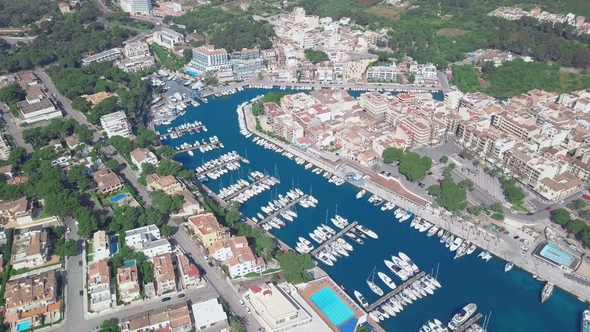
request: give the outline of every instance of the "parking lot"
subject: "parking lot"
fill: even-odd
[[[462,176],[472,180],[474,184],[487,194],[502,203],[506,201],[500,182],[497,178],[490,176],[483,171],[485,170],[481,167],[469,165],[464,165],[457,171],[461,172]]]

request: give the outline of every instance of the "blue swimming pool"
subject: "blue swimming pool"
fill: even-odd
[[[16,330],[20,332],[20,331],[24,331],[30,328],[30,321],[23,321],[25,322],[21,322],[16,325]]]
[[[111,198],[110,201],[110,202],[114,203],[118,202],[118,201],[126,198],[127,196],[127,194],[123,193],[121,193],[116,196]]]
[[[188,71],[183,72],[191,76],[198,76],[198,72],[194,71],[186,70]]]
[[[127,261],[123,263],[123,267],[124,266],[126,267],[131,266],[136,264],[136,261],[134,260],[129,260],[131,261]]]
[[[312,301],[332,323],[336,326],[340,325],[352,317],[354,314],[352,310],[329,288],[325,288],[310,296],[310,298]]]
[[[113,255],[117,253],[118,253],[118,244],[117,242],[112,242],[111,245],[111,254],[113,254]],[[116,237],[115,240],[116,241]]]
[[[558,264],[568,267],[573,268],[577,259],[577,257],[564,250],[560,248],[556,245],[552,243],[548,243],[541,249],[540,254],[541,256]]]

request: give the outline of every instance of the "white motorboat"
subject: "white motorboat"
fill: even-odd
[[[398,252],[398,256],[403,260],[412,268],[414,273],[418,273],[420,271],[416,264],[404,253],[402,252]]]
[[[470,244],[470,245],[466,252],[466,255],[470,255],[471,254],[476,250],[477,246],[474,244]]]
[[[330,233],[333,235],[336,235],[336,231],[332,228],[326,225],[326,224],[322,224],[320,225]]]
[[[367,190],[362,189],[364,190],[361,190],[361,191],[357,193],[356,198],[359,199],[363,197],[365,195],[366,191]]]
[[[353,251],[354,249],[351,245],[342,238],[338,238],[337,240],[336,238],[336,242],[344,248],[345,250],[349,251]]]
[[[505,268],[504,266],[504,271],[507,272],[511,270],[513,268],[514,264],[512,261],[508,261],[510,262],[506,263]]]
[[[405,215],[402,216],[399,220],[399,222],[403,222],[409,219],[413,214],[411,211],[407,211]]]
[[[348,258],[349,254],[342,246],[341,247],[338,243],[334,242],[331,245],[332,248],[339,254]]]
[[[449,323],[448,326],[451,330],[455,330],[462,326],[476,311],[478,306],[474,303],[469,303],[464,307],[456,314],[453,317]]]
[[[368,303],[363,295],[359,292],[355,290],[354,293],[355,296],[360,305],[364,308],[368,307],[369,304]]]
[[[374,232],[366,227],[362,225],[357,225],[356,228],[368,236],[374,239],[377,239],[378,237],[378,235]]]
[[[399,222],[402,222],[401,218],[406,214],[406,211],[404,209],[400,208],[398,208],[395,212],[395,218],[399,220]]]
[[[378,295],[381,296],[384,294],[383,290],[378,286],[375,284],[374,280],[376,268],[375,266],[374,268],[366,280],[367,283],[371,290]]]
[[[425,278],[426,280],[438,288],[442,287],[441,286],[441,285],[436,278],[435,278],[430,275],[426,275]]]
[[[393,281],[389,276],[382,272],[377,272],[378,277],[391,289],[393,290],[394,289],[397,287]]]
[[[320,253],[316,255],[315,258],[326,265],[331,266],[335,265],[334,264],[333,261],[323,254]]]
[[[424,221],[421,226],[418,230],[420,232],[426,232],[432,225],[433,224],[427,221]]]
[[[465,255],[467,251],[468,247],[467,248],[468,244],[467,242],[463,242],[460,246],[456,251],[454,258],[455,259],[457,259]]]
[[[403,281],[406,281],[408,278],[408,274],[400,267],[395,264],[391,261],[388,260],[384,260],[385,265],[399,278]]]
[[[439,229],[439,226],[435,225],[431,227],[428,231],[427,236],[430,237],[434,235]]]
[[[456,251],[461,245],[462,244],[464,240],[462,238],[458,237],[456,237],[453,242],[449,249],[452,252]]]
[[[453,234],[449,234],[451,235],[446,239],[445,246],[447,248],[449,248],[453,243],[455,239],[454,235]]]
[[[309,233],[309,235],[311,238],[312,239],[319,244],[323,243],[324,241],[314,233]]]
[[[441,227],[438,232],[437,235],[437,237],[441,238],[443,235],[445,231],[442,227]]]
[[[298,240],[305,246],[311,250],[314,248],[313,244],[308,240],[302,237],[299,237]]]
[[[406,272],[406,274],[410,275],[410,276],[414,274],[414,269],[406,262],[400,258],[394,255],[391,256],[391,257],[394,264],[395,264],[401,268]]]

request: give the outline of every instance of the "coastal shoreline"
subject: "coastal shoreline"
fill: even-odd
[[[585,302],[590,302],[590,295],[587,288],[565,277],[565,272],[528,254],[522,254],[518,244],[506,241],[502,236],[474,224],[453,219],[450,214],[415,204],[397,193],[381,186],[371,181],[367,181],[361,188],[392,202],[397,206],[416,214],[416,218],[420,217],[453,233],[476,245],[481,250],[486,250],[495,256],[505,261],[513,261],[516,266],[532,275],[538,275],[544,279],[553,282],[556,286]],[[340,177],[347,178],[340,169],[318,159],[316,155],[310,153],[306,153],[300,149],[273,138],[256,130],[256,119],[251,112],[251,102],[243,107],[246,129],[254,135],[265,139],[283,148],[298,157],[312,163],[313,165]],[[535,246],[544,240],[540,236],[535,243],[533,238],[530,245]]]

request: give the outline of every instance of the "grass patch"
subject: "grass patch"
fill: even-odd
[[[157,57],[161,64],[165,67],[171,70],[176,71],[182,69],[185,65],[183,57],[182,57],[170,52],[163,47],[155,43],[150,45]]]
[[[378,2],[378,0],[358,0],[358,2],[357,3],[362,6],[371,6]]]
[[[521,203],[517,204],[512,204],[512,209],[516,210],[517,211],[525,213],[529,213],[530,211],[522,204],[524,203]]]
[[[268,269],[262,272],[263,275],[271,274],[277,272],[281,271],[280,267],[275,269]]]
[[[117,26],[128,28],[142,30],[146,31],[151,29],[154,27],[150,27],[150,26],[137,21],[132,21],[135,23],[125,23],[118,21],[114,20],[116,21],[111,21],[110,23]]]
[[[379,16],[395,21],[400,19],[401,17],[400,15],[407,10],[407,7],[382,6],[374,6],[376,7],[372,7],[366,12]]]
[[[259,273],[255,272],[251,272],[247,274],[242,277],[249,278],[257,277],[262,276]]]
[[[470,32],[469,30],[465,30],[452,28],[445,28],[438,30],[436,34],[439,36],[454,37],[464,35]]]

